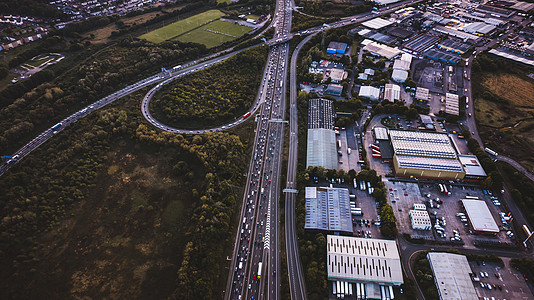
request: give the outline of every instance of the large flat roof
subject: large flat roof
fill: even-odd
[[[329,235],[327,237],[327,271],[329,280],[340,280],[352,282],[371,282],[389,285],[399,285],[403,283],[403,277],[398,249],[395,241],[391,240],[371,239]]]
[[[434,275],[434,279],[437,286],[440,299],[445,300],[479,300],[469,274],[472,272],[466,257],[463,255],[449,253],[429,252],[427,255],[432,270]]]
[[[307,150],[307,167],[312,166],[321,166],[327,169],[337,169],[338,162],[337,159],[337,154],[335,133],[333,130],[321,128],[315,129],[308,129]]]
[[[397,162],[399,167],[402,168],[414,169],[425,170],[448,171],[449,172],[462,172],[464,171],[460,162],[456,159],[451,159],[435,157],[416,156],[400,155],[396,155]]]
[[[392,24],[393,23],[389,21],[381,18],[375,18],[362,23],[363,26],[373,29],[379,29],[388,26]]]
[[[446,134],[438,133],[409,131],[389,130],[389,133],[395,153],[399,155],[424,156],[442,158],[456,158],[456,152],[451,143],[449,138]]]
[[[472,227],[475,231],[493,233],[498,233],[499,229],[485,201],[468,199],[463,199],[462,203],[465,209]]]
[[[445,112],[449,114],[456,115],[458,116],[459,114],[459,100],[458,95],[449,93],[446,93],[445,103],[446,109],[445,107]]]
[[[399,50],[391,47],[375,42],[371,42],[364,46],[363,50],[371,52],[373,55],[377,55],[385,57],[388,59],[390,59],[400,54],[402,52]]]
[[[306,187],[305,195],[306,199],[305,210],[306,208],[305,223],[305,229],[313,229],[330,231],[353,232],[349,193],[348,189],[340,188],[316,187]]]
[[[428,34],[425,33],[417,36],[404,44],[403,47],[407,49],[411,50],[415,52],[421,52],[427,49],[431,46],[439,41],[439,37]]]

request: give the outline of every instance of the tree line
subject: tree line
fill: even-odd
[[[170,126],[181,128],[204,128],[224,124],[242,115],[251,108],[256,97],[256,93],[260,84],[267,54],[267,47],[260,47],[247,50],[219,64],[199,72],[193,76],[186,76],[163,88],[161,92],[157,92],[150,105],[155,118]]]

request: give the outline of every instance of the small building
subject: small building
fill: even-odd
[[[414,203],[413,206],[413,210],[427,211],[426,210],[426,205],[421,203]]]
[[[369,284],[379,284],[391,286],[396,286],[404,284],[399,252],[396,241],[370,238],[362,238],[343,236],[327,235],[327,279],[333,281],[338,281],[357,282]]]
[[[431,49],[425,52],[424,53],[424,57],[432,60],[441,61],[445,63],[451,64],[455,65],[459,63],[462,59],[460,56],[454,53],[448,52],[441,50],[435,49]]]
[[[427,101],[431,100],[430,99],[429,89],[420,87],[417,87],[415,96],[416,100]]]
[[[434,277],[434,281],[438,290],[439,298],[441,300],[456,300],[460,299],[465,300],[478,300],[479,298],[471,280],[470,274],[473,273],[467,260],[466,256],[458,254],[435,252],[429,252],[427,255]]]
[[[330,78],[333,83],[338,83],[347,78],[348,74],[347,72],[342,69],[334,68],[329,71],[325,72],[325,77]]]
[[[380,89],[372,86],[361,86],[359,92],[359,96],[362,97],[368,98],[371,100],[378,100],[380,95]]]
[[[500,231],[485,201],[480,200],[466,199],[462,199],[462,203],[466,211],[469,222],[474,232],[481,234],[496,234]]]
[[[420,114],[419,117],[421,121],[421,122],[425,128],[425,129],[430,130],[435,130],[435,128],[432,121],[431,117],[428,115],[426,115]]]
[[[453,115],[459,116],[459,100],[458,95],[449,93],[446,93],[445,100],[445,104],[446,108],[445,109],[445,113]]]
[[[404,70],[394,69],[391,76],[393,81],[400,83],[404,83],[408,77],[408,72]]]
[[[487,175],[485,171],[481,165],[476,155],[458,155],[458,157],[466,173],[465,178],[466,179],[478,180],[483,179],[487,177]]]
[[[410,210],[409,213],[411,224],[413,230],[430,230],[432,225],[431,222],[428,212],[425,210]]]
[[[339,84],[329,84],[325,92],[328,95],[337,96],[341,96],[343,91],[343,86]]]
[[[393,84],[386,84],[385,87],[384,95],[384,99],[390,101],[390,102],[394,102],[396,100],[400,100],[400,94],[401,90],[399,85]]]
[[[372,69],[368,68],[364,70],[364,73],[370,76],[373,76],[375,73],[376,72]]]
[[[410,61],[400,59],[396,59],[394,62],[393,66],[393,70],[403,70],[407,71],[410,70]]]
[[[343,55],[346,51],[347,47],[347,44],[345,43],[335,42],[333,41],[329,43],[329,44],[326,51],[327,54],[339,55]]]
[[[388,129],[384,127],[378,127],[378,126],[373,128],[373,132],[375,140],[389,140],[388,131]]]

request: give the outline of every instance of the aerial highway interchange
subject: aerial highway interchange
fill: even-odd
[[[150,99],[162,86],[189,74],[208,68],[248,48],[235,51],[229,49],[158,73],[115,92],[70,115],[42,133],[13,154],[12,158],[0,165],[0,176],[30,153],[69,125],[116,100],[145,88],[151,87],[143,98],[141,109],[143,116],[150,124],[164,131],[186,134],[200,134],[228,129],[243,123],[250,117],[255,117],[257,121],[256,133],[243,198],[240,220],[236,233],[233,255],[229,270],[229,275],[224,295],[224,299],[280,299],[281,276],[283,272],[280,268],[280,210],[279,206],[282,183],[280,179],[285,127],[289,123],[289,156],[285,189],[285,231],[288,272],[291,299],[307,299],[306,290],[298,253],[294,214],[296,197],[297,133],[297,112],[296,105],[297,85],[296,72],[297,58],[301,47],[316,34],[322,31],[361,22],[376,17],[377,14],[366,13],[342,19],[326,26],[320,26],[301,31],[299,35],[310,34],[297,45],[290,63],[289,58],[289,39],[295,35],[291,33],[292,10],[295,6],[291,0],[278,0],[271,26],[275,28],[274,38],[264,43],[271,47],[258,93],[253,105],[244,116],[237,117],[233,122],[213,128],[190,130],[174,128],[161,123],[150,114],[149,107]],[[402,1],[379,13],[385,14],[407,4],[421,1]],[[286,94],[288,68],[289,70],[289,122],[286,120]],[[470,118],[467,124],[478,140],[474,118]],[[474,114],[473,105],[469,111]]]

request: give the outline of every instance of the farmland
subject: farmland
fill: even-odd
[[[181,35],[188,32],[196,29],[206,24],[223,16],[225,14],[218,10],[210,10],[173,23],[163,27],[147,33],[140,36],[140,38],[155,43],[159,43],[173,38]]]
[[[192,42],[202,44],[209,48],[214,47],[237,38],[250,31],[250,27],[219,20],[216,20],[205,25],[172,39],[183,42]]]

